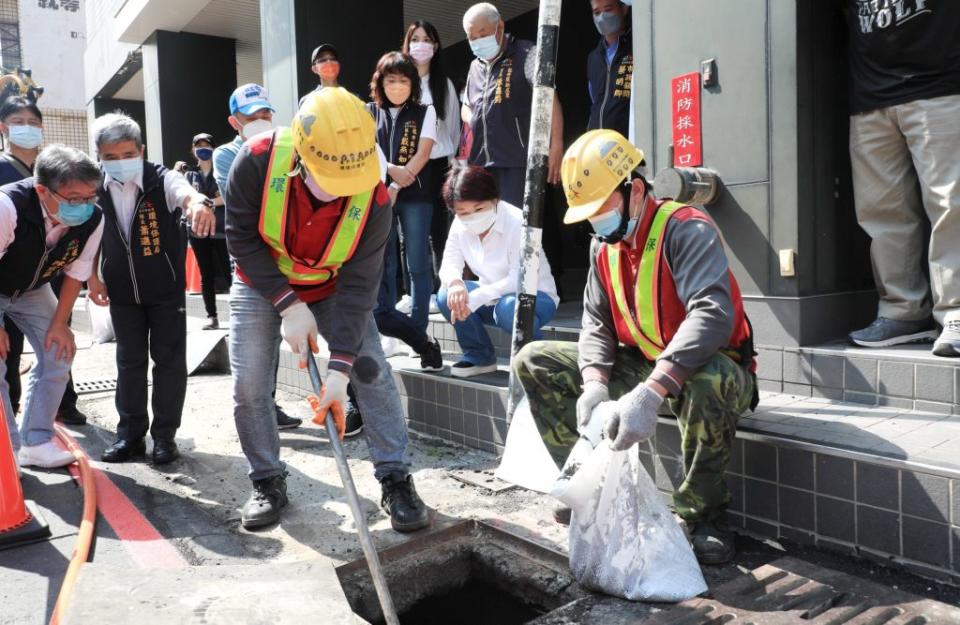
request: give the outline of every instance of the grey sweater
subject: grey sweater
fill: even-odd
[[[281,311],[301,300],[279,269],[267,245],[260,235],[259,226],[263,188],[270,152],[264,141],[244,143],[230,170],[225,193],[227,246],[248,284]],[[386,242],[390,231],[392,213],[381,182],[360,240],[352,257],[340,268],[335,284],[335,308],[330,334],[325,336],[331,353],[329,368],[348,373],[359,350],[370,314],[376,304]]]
[[[714,224],[698,219],[670,220],[665,230],[664,247],[667,261],[675,282],[678,296],[685,305],[688,314],[659,358],[649,379],[660,383],[673,396],[678,396],[685,381],[729,342],[733,329],[735,314],[728,271],[728,263],[719,234]],[[609,299],[599,277],[596,261],[600,243],[595,240],[591,246],[590,265],[584,296],[583,328],[579,340],[579,364],[585,381],[594,380],[606,381],[615,359],[618,342]]]

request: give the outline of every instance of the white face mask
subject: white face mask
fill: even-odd
[[[456,216],[468,231],[478,236],[482,234],[491,228],[495,222],[496,218],[496,207],[485,209],[468,215]]]
[[[324,203],[328,203],[339,197],[326,192],[318,185],[306,171],[304,171],[304,181],[308,189],[316,199]]]
[[[269,131],[273,129],[273,125],[272,121],[261,119],[255,119],[242,126],[240,131],[240,135],[244,140],[249,139],[258,134]]]

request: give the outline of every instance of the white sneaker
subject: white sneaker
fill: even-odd
[[[438,306],[436,294],[432,294],[430,298],[429,309],[429,313],[433,314],[441,312]]]
[[[402,348],[406,345],[394,337],[381,336],[381,346],[385,357],[388,358],[406,353],[406,351]]]
[[[75,459],[74,455],[67,451],[62,450],[51,441],[42,444],[33,446],[22,446],[18,454],[18,458],[20,466],[34,466],[42,468],[56,468],[66,466],[73,463]]]
[[[395,306],[395,309],[405,314],[409,315],[412,310],[412,298],[408,295],[404,295]]]

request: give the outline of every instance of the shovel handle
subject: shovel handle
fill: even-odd
[[[344,428],[342,405],[333,401],[328,411],[322,411],[318,397],[322,394],[323,384],[313,354],[308,354],[307,361],[308,372],[315,394],[309,399],[315,414],[314,421],[326,426],[337,466],[358,533],[358,538],[364,553],[378,597],[386,625],[400,625],[400,623],[379,558],[367,525],[366,515],[361,505],[344,452],[338,432],[342,438],[343,428],[336,422],[338,410]]]

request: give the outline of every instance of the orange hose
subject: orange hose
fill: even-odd
[[[56,434],[70,452],[75,456],[80,474],[80,484],[84,494],[83,509],[76,545],[61,587],[50,621],[50,625],[58,625],[63,611],[68,604],[80,568],[88,559],[93,538],[94,538],[97,509],[96,489],[93,471],[86,453],[77,443],[63,426],[56,424]]]

